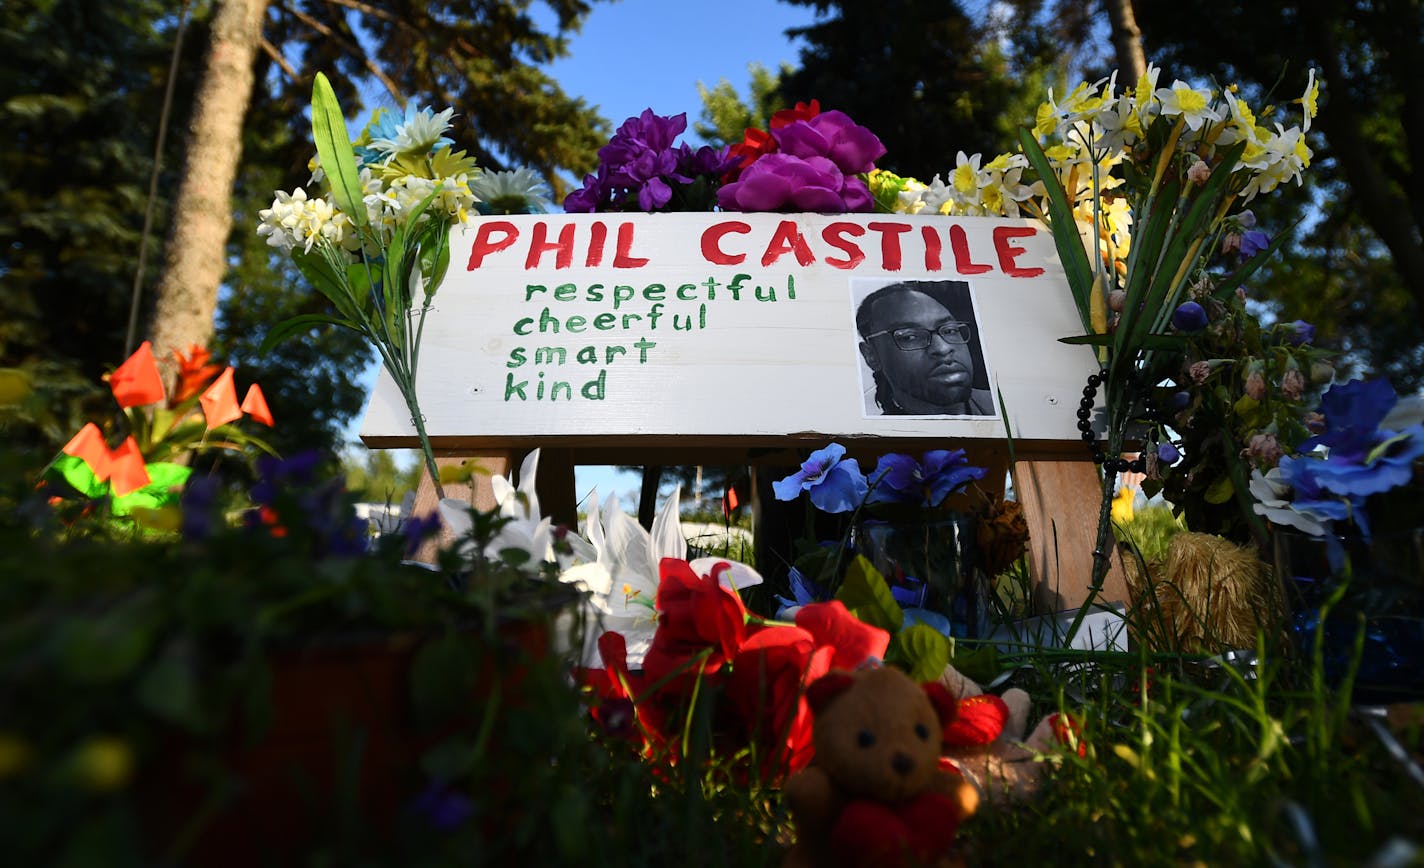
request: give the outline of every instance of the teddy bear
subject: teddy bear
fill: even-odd
[[[900,669],[879,666],[850,672],[834,670],[810,684],[806,694],[813,716],[814,762],[787,779],[783,793],[797,832],[797,842],[784,858],[783,868],[896,868],[900,866],[952,866],[958,864],[951,851],[960,821],[973,813],[978,804],[976,790],[959,775],[940,766],[943,729],[956,718],[956,701],[941,684],[919,685]]]
[[[989,694],[951,665],[947,665],[938,682],[958,703],[956,717],[944,729],[944,755],[988,804],[1005,804],[1026,800],[1036,794],[1049,763],[1042,759],[1065,747],[1084,755],[1086,751],[1080,740],[1078,727],[1069,716],[1056,713],[1043,717],[1028,736],[1024,737],[1032,703],[1027,691],[1012,687],[1000,695]]]

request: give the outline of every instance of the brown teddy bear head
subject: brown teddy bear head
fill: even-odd
[[[833,671],[809,686],[807,697],[814,715],[813,739],[817,763],[847,797],[893,802],[913,797],[929,788],[938,771],[943,726],[956,716],[956,700],[938,684],[920,686],[899,669],[888,667],[850,672]]]

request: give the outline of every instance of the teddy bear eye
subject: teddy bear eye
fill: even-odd
[[[857,742],[860,747],[865,748],[869,748],[875,744],[876,738],[874,734],[868,730],[861,730],[857,736]]]
[[[930,736],[929,728],[924,723],[920,723],[915,725],[915,734],[922,740],[928,740]]]

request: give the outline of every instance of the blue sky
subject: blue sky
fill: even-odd
[[[688,114],[688,142],[698,142],[690,128],[700,116],[699,82],[711,88],[725,78],[745,97],[750,79],[748,65],[755,62],[774,70],[783,63],[798,64],[799,48],[785,34],[786,29],[814,23],[814,9],[771,0],[604,0],[595,3],[580,32],[570,37],[569,56],[551,65],[547,70],[569,95],[582,97],[615,126],[649,108],[662,115]],[[635,509],[640,477],[608,468],[582,468],[577,475],[577,492],[581,497],[596,487],[602,499],[615,490],[630,511]],[[530,11],[543,26],[553,27],[553,16],[545,6],[536,3]],[[376,371],[371,369],[368,380],[374,382]]]
[[[605,0],[595,3],[580,32],[570,37],[570,56],[551,65],[548,71],[570,95],[582,97],[615,125],[649,107],[662,116],[687,112],[690,128],[700,115],[699,81],[710,88],[726,78],[745,96],[750,78],[748,64],[755,62],[774,70],[784,63],[798,64],[799,50],[785,35],[786,29],[814,23],[814,9],[772,0]]]

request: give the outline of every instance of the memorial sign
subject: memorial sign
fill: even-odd
[[[1082,330],[1048,230],[1035,220],[896,215],[675,213],[659,214],[536,215],[482,218],[453,233],[451,270],[436,296],[421,339],[418,395],[433,442],[443,448],[595,443],[601,438],[693,445],[701,438],[741,437],[750,445],[787,437],[1004,438],[1010,429],[1016,441],[1078,441],[1075,412],[1083,379],[1096,368],[1092,350],[1057,341]],[[372,446],[414,446],[416,437],[404,401],[383,373],[372,395],[360,434]]]

